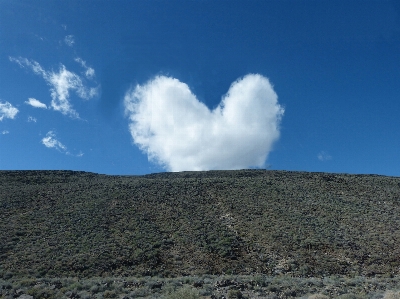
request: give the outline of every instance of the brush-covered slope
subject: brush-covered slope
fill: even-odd
[[[400,267],[400,178],[376,176],[255,170],[167,173],[142,176],[109,176],[83,172],[61,171],[0,171],[0,274],[27,276],[31,275],[52,276],[147,275],[172,276],[227,273],[238,274],[262,273],[266,274],[291,273],[297,276],[309,276],[339,274],[357,275],[398,274]]]

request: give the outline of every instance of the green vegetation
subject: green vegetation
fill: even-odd
[[[386,294],[387,298],[396,298],[396,284],[388,284],[383,288],[364,291],[356,289],[369,279],[397,281],[400,269],[400,178],[377,176],[254,170],[166,173],[143,176],[109,176],[83,172],[61,171],[0,171],[0,277],[14,289],[15,284],[34,298],[59,298],[59,293],[90,298],[97,294],[103,298],[119,298],[119,294],[125,293],[123,283],[103,285],[90,282],[91,278],[107,279],[113,277],[134,278],[144,283],[125,292],[130,298],[154,296],[157,292],[164,298],[177,298],[182,291],[195,296],[212,296],[219,292],[214,284],[199,283],[194,287],[197,278],[209,275],[211,281],[223,276],[242,277],[252,281],[250,292],[283,297],[320,296],[332,297],[335,291],[327,291],[320,285],[311,289],[301,283],[314,279],[321,282],[330,277],[340,277],[347,291],[336,295],[342,298],[361,298],[368,293],[394,291]],[[31,287],[39,280],[57,281],[67,277],[75,277],[74,285],[50,288],[47,282],[41,287]],[[250,287],[245,288],[221,289],[227,298],[247,298]],[[280,277],[299,279],[293,282],[293,290],[270,281]],[[174,287],[172,282],[181,278],[189,279]],[[158,277],[159,281],[169,281],[162,284],[148,277]],[[0,291],[6,293],[8,286],[3,286]]]
[[[34,299],[39,298],[57,299],[62,298],[127,298],[189,299],[214,298],[218,299],[251,298],[291,298],[314,299],[321,298],[360,299],[370,298],[399,299],[400,295],[398,289],[400,278],[372,278],[360,277],[350,278],[342,276],[336,276],[321,278],[296,278],[284,275],[276,277],[268,276],[261,276],[264,284],[260,285],[254,280],[254,276],[245,275],[226,276],[201,275],[175,278],[145,277],[141,278],[123,277],[109,277],[105,278],[95,277],[82,279],[78,278],[48,278],[0,280],[0,298],[17,298],[22,295],[32,296]]]

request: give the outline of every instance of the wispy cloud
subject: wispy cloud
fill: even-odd
[[[81,157],[85,154],[81,151],[80,150],[78,154],[73,154],[68,150],[66,146],[57,139],[56,134],[54,131],[49,131],[44,138],[41,139],[42,144],[49,148],[55,149],[60,152],[70,156]]]
[[[224,169],[238,169],[252,167],[263,167],[274,142],[280,137],[279,126],[284,110],[278,103],[277,96],[267,78],[256,74],[249,74],[233,83],[217,108],[211,111],[195,97],[187,85],[174,78],[159,76],[142,85],[138,85],[127,92],[124,99],[125,111],[130,120],[129,128],[134,142],[141,150],[147,154],[150,160],[158,163],[170,171]]]
[[[9,131],[8,130],[4,130],[0,133],[3,135],[9,134]]]
[[[79,118],[79,114],[73,109],[70,100],[70,90],[74,90],[79,97],[87,100],[97,95],[98,88],[89,88],[84,85],[80,76],[67,70],[65,66],[61,64],[58,72],[50,71],[45,71],[38,62],[21,57],[17,58],[13,57],[9,57],[10,61],[17,63],[23,68],[28,67],[36,74],[42,76],[47,83],[51,88],[50,90],[52,99],[51,104],[52,109],[74,118]]]
[[[18,109],[11,105],[11,103],[7,102],[0,102],[0,121],[3,121],[4,118],[14,119],[17,114],[19,111]]]
[[[51,105],[54,110],[59,111],[64,114],[73,116],[78,118],[78,114],[72,107],[69,100],[69,90],[74,90],[80,98],[85,99],[89,99],[93,97],[97,94],[97,90],[94,88],[87,89],[89,88],[84,87],[81,78],[77,75],[67,70],[62,64],[58,73],[50,72],[47,77],[47,80],[52,87],[51,92],[52,100]]]
[[[38,108],[47,109],[47,106],[45,104],[34,98],[29,98],[27,102],[26,100],[25,103],[32,106],[33,107]]]
[[[48,148],[53,148],[63,153],[68,154],[70,154],[69,153],[66,146],[56,139],[56,135],[53,131],[49,131],[46,135],[47,136],[42,139],[42,144],[46,146]]]
[[[75,41],[75,40],[73,35],[68,35],[66,36],[65,36],[64,40],[65,44],[69,46],[70,47],[72,47],[74,45]]]
[[[87,66],[85,61],[78,57],[79,58],[75,58],[75,61],[79,63],[85,70],[85,74],[86,78],[91,79],[95,76],[95,72],[93,68]]]
[[[28,117],[28,122],[35,122],[36,124],[37,120],[37,119],[31,116]]]
[[[18,58],[13,57],[9,57],[9,60],[18,64],[22,68],[26,67],[26,66],[31,68],[34,73],[38,75],[42,75],[43,77],[47,76],[47,74],[43,68],[42,68],[38,62],[32,60],[32,61],[29,60],[25,58],[20,57]]]
[[[332,158],[332,156],[328,153],[324,151],[321,151],[317,156],[318,160],[323,161],[331,160]]]

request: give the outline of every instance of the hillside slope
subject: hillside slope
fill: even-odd
[[[113,275],[127,276],[154,275],[169,277],[175,276],[225,273],[232,274],[244,274],[261,273],[271,275],[283,273],[299,276],[316,276],[337,274],[352,275],[399,274],[400,264],[400,178],[378,176],[255,170],[166,173],[143,176],[111,176],[69,171],[0,171],[0,275],[29,276],[78,276],[83,277]]]

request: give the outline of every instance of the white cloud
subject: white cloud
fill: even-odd
[[[48,148],[53,148],[64,154],[77,157],[81,157],[85,154],[81,151],[79,151],[79,153],[75,155],[75,154],[70,153],[65,145],[60,142],[60,141],[56,139],[56,135],[54,131],[49,131],[46,135],[41,141],[43,145],[44,145]]]
[[[2,135],[9,134],[9,131],[7,130],[3,130],[1,133]]]
[[[10,61],[18,63],[22,68],[27,67],[32,69],[35,74],[41,75],[50,87],[51,95],[52,99],[51,106],[55,111],[58,111],[65,115],[68,115],[75,118],[79,118],[79,114],[73,109],[69,99],[70,96],[69,91],[74,90],[79,97],[87,100],[97,95],[97,88],[89,88],[83,85],[82,79],[76,74],[67,70],[65,66],[61,64],[58,72],[50,71],[45,71],[38,62],[24,58],[19,58],[9,57]]]
[[[28,59],[20,57],[18,58],[13,57],[9,57],[9,60],[18,64],[23,68],[26,66],[30,67],[32,69],[35,74],[42,75],[44,78],[47,74],[43,68],[42,68],[38,62],[31,60],[33,61],[29,61]]]
[[[0,102],[0,121],[1,121],[5,118],[14,119],[14,118],[19,111],[19,110],[11,105],[11,103],[7,102]]]
[[[318,157],[317,155],[318,160],[323,161],[331,160],[332,158],[332,156],[328,153],[324,151],[321,151],[318,155]]]
[[[53,72],[49,72],[47,78],[45,78],[49,83],[52,86],[51,93],[52,98],[51,105],[54,110],[59,111],[65,115],[69,115],[73,117],[78,117],[78,114],[72,107],[69,100],[69,90],[75,90],[79,97],[84,99],[88,99],[94,96],[96,94],[92,94],[92,89],[88,89],[84,87],[82,82],[79,76],[67,70],[62,64],[58,73]]]
[[[65,36],[64,40],[65,44],[69,46],[70,47],[72,47],[73,46],[75,42],[74,37],[73,35],[68,35],[66,36]]]
[[[34,98],[29,98],[27,102],[26,100],[25,103],[32,106],[32,107],[39,108],[47,109],[47,106],[43,103]]]
[[[42,139],[42,144],[49,148],[53,148],[59,151],[64,153],[69,154],[68,150],[67,152],[67,147],[57,140],[56,137],[55,133],[53,131],[49,131],[46,135],[47,136]]]
[[[233,83],[217,108],[211,111],[195,97],[187,85],[174,78],[158,76],[143,85],[138,85],[127,92],[124,99],[125,111],[130,121],[129,128],[134,142],[142,151],[146,153],[151,161],[158,163],[170,171],[224,169],[237,169],[253,167],[263,167],[274,142],[279,138],[279,126],[284,110],[278,103],[276,94],[267,78],[256,74],[249,74]]]
[[[85,70],[85,75],[88,79],[92,79],[95,75],[95,72],[93,68],[87,66],[85,61],[78,57],[79,58],[75,58],[75,61],[79,63]]]
[[[37,119],[31,116],[28,117],[28,122],[35,122],[36,124],[37,120]]]

